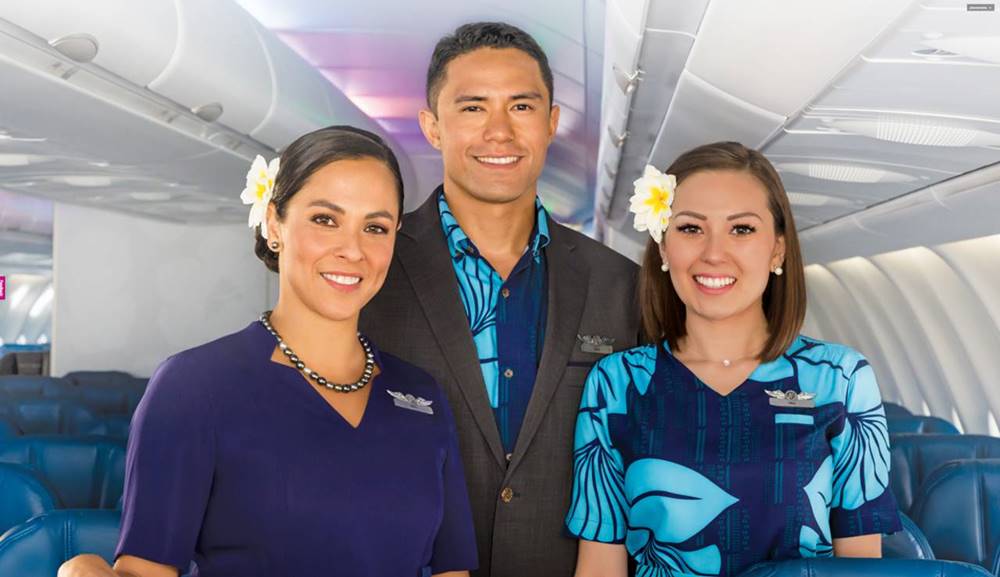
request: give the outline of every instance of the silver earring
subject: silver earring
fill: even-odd
[[[277,252],[280,246],[280,244],[276,241],[272,241],[269,245],[272,251]]]
[[[776,276],[780,276],[783,274],[783,270],[781,266],[777,266],[773,271]]]
[[[669,270],[669,266],[667,262],[663,262],[663,263],[660,268],[662,272],[668,272]]]

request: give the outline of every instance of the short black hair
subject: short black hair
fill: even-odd
[[[326,165],[340,160],[369,158],[383,162],[393,175],[398,193],[399,216],[402,218],[404,192],[403,181],[398,161],[392,150],[378,135],[362,129],[350,126],[330,126],[303,135],[290,144],[281,155],[280,166],[275,180],[272,198],[279,220],[284,218],[288,202],[303,187],[310,177]],[[279,272],[278,255],[268,247],[268,241],[261,235],[260,228],[266,226],[266,221],[255,230],[255,253],[272,272]]]
[[[436,113],[437,97],[446,76],[446,68],[448,63],[460,56],[482,48],[504,49],[511,48],[523,51],[536,61],[549,94],[549,105],[553,104],[553,75],[546,55],[534,38],[519,28],[502,22],[478,22],[461,25],[455,32],[440,39],[435,47],[427,72],[426,89],[427,104],[431,111]]]

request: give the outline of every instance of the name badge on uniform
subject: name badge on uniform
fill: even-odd
[[[612,344],[616,341],[613,337],[607,337],[596,335],[582,335],[578,334],[577,338],[580,343],[580,350],[585,353],[602,354],[606,355],[613,352]]]
[[[435,413],[430,405],[434,402],[408,394],[387,390],[388,394],[393,397],[395,406],[414,411],[431,415]]]
[[[778,407],[811,408],[815,408],[815,393],[798,392],[791,390],[784,391],[776,390],[764,390],[769,397],[769,405]]]

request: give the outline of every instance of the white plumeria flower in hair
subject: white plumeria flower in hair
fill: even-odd
[[[275,157],[268,164],[261,155],[257,155],[246,177],[246,185],[240,196],[243,203],[252,205],[249,216],[248,225],[252,228],[260,225],[260,231],[263,238],[267,239],[266,212],[273,195],[274,184],[279,167],[280,157]]]
[[[674,175],[664,174],[651,165],[646,165],[642,177],[634,181],[634,193],[630,199],[630,211],[635,214],[633,225],[637,231],[648,231],[655,242],[659,243],[672,215],[671,208],[675,195],[676,179]]]

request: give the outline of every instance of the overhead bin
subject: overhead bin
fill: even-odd
[[[178,40],[178,13],[174,0],[101,0],[99,8],[95,3],[76,0],[3,0],[0,4],[0,17],[43,38],[50,43],[74,35],[89,35],[97,42],[98,48],[93,63],[139,86],[146,86],[166,68],[175,51]]]
[[[249,14],[230,0],[175,0],[179,25],[179,32],[174,54],[167,66],[147,87],[153,91],[193,110],[201,110],[216,104],[222,106],[217,121],[243,134],[249,134],[264,120],[270,108],[274,87],[267,54],[254,27],[258,25]]]

